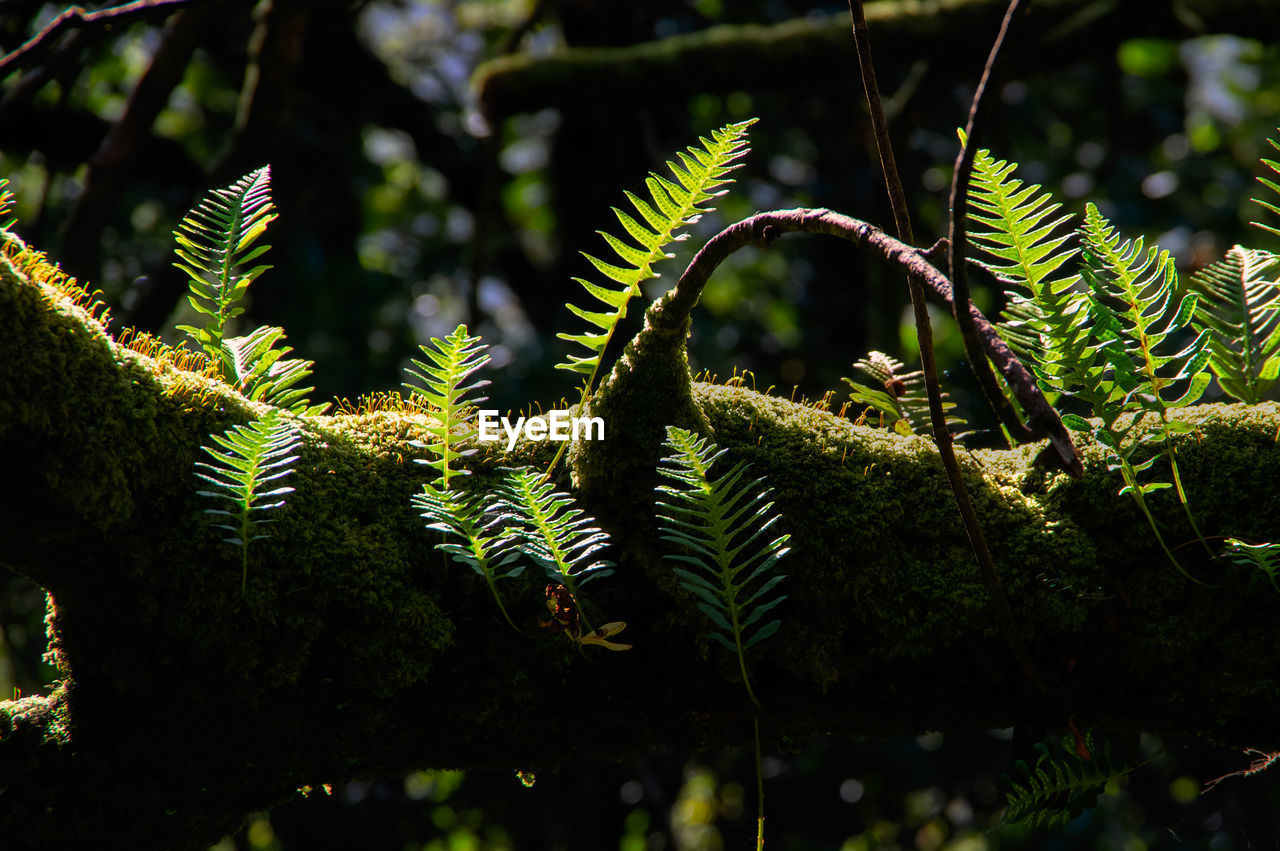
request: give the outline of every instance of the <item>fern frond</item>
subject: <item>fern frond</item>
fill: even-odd
[[[418,461],[434,468],[440,477],[442,490],[448,490],[450,475],[466,475],[469,471],[453,468],[454,462],[474,453],[475,449],[460,451],[456,447],[462,442],[476,436],[476,429],[467,419],[467,412],[487,399],[467,395],[490,384],[487,379],[465,383],[472,374],[490,361],[480,337],[469,336],[467,326],[460,325],[445,339],[433,338],[428,345],[419,346],[427,360],[412,360],[406,372],[420,384],[405,383],[410,392],[410,400],[427,410],[437,421],[426,428],[433,439],[426,447],[437,457]]]
[[[589,581],[612,574],[612,562],[597,557],[609,545],[609,536],[595,525],[596,521],[575,506],[571,495],[554,490],[553,484],[540,473],[526,467],[508,471],[500,489],[502,497],[497,504],[500,522],[514,525],[515,547],[543,567],[549,579],[563,585],[578,604],[578,589]]]
[[[1144,409],[1159,412],[1189,405],[1198,400],[1210,381],[1205,369],[1211,357],[1207,331],[1201,331],[1193,341],[1174,353],[1164,354],[1166,342],[1188,326],[1199,296],[1190,292],[1178,298],[1177,276],[1173,258],[1166,250],[1145,249],[1143,238],[1124,241],[1092,202],[1087,207],[1084,229],[1084,274],[1096,301],[1116,317],[1117,340],[1132,359],[1129,364],[1113,363],[1119,380],[1132,380],[1136,382],[1130,390]],[[1181,394],[1171,400],[1166,393],[1177,384]]]
[[[640,292],[641,282],[657,276],[652,267],[659,261],[673,256],[665,251],[665,246],[684,237],[676,231],[696,221],[711,209],[706,203],[722,194],[734,161],[746,153],[746,131],[756,118],[714,130],[711,139],[699,138],[700,146],[692,146],[667,163],[675,182],[652,172],[646,181],[650,199],[645,200],[627,191],[626,195],[634,209],[633,215],[613,207],[613,211],[631,243],[605,232],[599,232],[622,266],[583,253],[589,263],[611,283],[601,286],[580,278],[574,278],[605,310],[590,310],[566,303],[569,310],[592,326],[592,330],[578,334],[559,333],[557,337],[582,346],[587,353],[571,355],[556,367],[584,375],[581,402],[585,402],[591,394],[605,348],[619,322],[625,317],[629,300]]]
[[[1260,570],[1266,576],[1276,590],[1280,593],[1280,544],[1272,543],[1249,544],[1234,538],[1227,538],[1225,551],[1235,563]]]
[[[1280,371],[1280,256],[1236,245],[1229,250],[1225,258],[1206,267],[1191,277],[1190,287],[1200,296],[1190,323],[1200,332],[1209,331],[1208,343],[1211,353],[1209,365],[1224,392],[1241,401],[1255,405],[1275,383]]]
[[[1090,732],[1079,742],[1073,743],[1071,737],[1052,749],[1042,741],[1033,746],[1038,755],[1033,766],[1021,759],[1015,763],[1012,775],[1005,774],[1007,809],[1003,820],[1005,824],[1024,822],[1031,828],[1062,827],[1095,804],[1098,796],[1110,782],[1124,777],[1145,763],[1129,764],[1112,758],[1109,742],[1097,747]]]
[[[276,349],[276,344],[286,338],[283,329],[271,326],[262,326],[246,336],[222,338],[220,349],[222,374],[247,398],[287,410],[297,415],[319,415],[328,410],[329,404],[311,405],[306,397],[315,387],[296,387],[299,383],[311,375],[314,361],[284,358],[294,350],[285,344]]]
[[[12,208],[15,196],[7,188],[9,182],[7,178],[0,178],[0,219],[9,214]],[[16,224],[17,220],[15,217],[7,222],[0,222],[0,234],[6,234]]]
[[[1088,204],[1082,234],[1084,246],[1084,276],[1091,289],[1089,301],[1096,322],[1091,332],[1113,373],[1114,390],[1122,392],[1120,409],[1133,415],[1129,428],[1134,433],[1134,445],[1154,445],[1169,460],[1172,482],[1138,482],[1136,474],[1150,468],[1155,458],[1134,466],[1112,426],[1097,431],[1097,438],[1113,440],[1125,481],[1121,493],[1132,493],[1176,569],[1192,579],[1165,544],[1145,503],[1145,494],[1173,486],[1196,537],[1205,541],[1191,512],[1180,476],[1172,435],[1192,431],[1192,426],[1173,417],[1170,412],[1198,401],[1211,379],[1205,368],[1212,356],[1207,329],[1178,351],[1166,355],[1166,342],[1187,328],[1199,297],[1193,292],[1179,297],[1174,261],[1167,251],[1145,248],[1142,238],[1123,241],[1093,203]],[[1143,425],[1143,414],[1151,412],[1159,418],[1154,432]],[[1179,395],[1169,398],[1166,394],[1175,388]]]
[[[1046,312],[1061,311],[1055,304],[1068,296],[1079,276],[1061,274],[1060,268],[1079,251],[1068,245],[1072,235],[1069,214],[1053,218],[1062,206],[1037,184],[1026,186],[1013,175],[1019,164],[1002,160],[996,161],[988,149],[976,153],[968,198],[969,218],[976,225],[967,233],[971,241],[994,260],[982,264],[1004,284],[1015,287],[1018,294],[1035,302]]]
[[[412,496],[410,500],[427,522],[426,528],[444,533],[447,541],[436,544],[436,548],[450,555],[453,560],[469,567],[485,580],[504,618],[514,629],[519,630],[505,608],[497,587],[497,580],[517,577],[524,571],[524,565],[518,564],[506,570],[519,556],[512,548],[513,541],[499,531],[500,519],[483,495],[462,493],[437,487],[432,483],[427,483],[421,492]]]
[[[1273,192],[1280,198],[1280,184],[1261,175],[1257,178],[1259,183]],[[1258,204],[1275,215],[1280,216],[1280,207],[1275,203],[1255,197],[1254,202]],[[1261,158],[1260,163],[1273,173],[1280,176],[1280,162],[1271,159]],[[1280,228],[1254,221],[1252,224],[1275,235],[1280,236]],[[1275,139],[1267,139],[1268,145],[1280,152],[1280,135]]]
[[[248,285],[271,266],[263,264],[243,269],[269,249],[269,245],[252,245],[276,217],[270,195],[270,166],[263,166],[227,187],[210,191],[199,205],[189,212],[174,235],[178,244],[176,266],[190,276],[188,301],[194,310],[207,317],[202,326],[181,325],[178,329],[187,332],[214,360],[220,360],[220,350],[228,322],[243,313],[242,301]]]
[[[668,425],[665,446],[670,452],[657,471],[675,484],[657,486],[656,507],[663,539],[683,547],[686,552],[665,557],[697,569],[673,568],[683,587],[701,601],[696,605],[716,628],[710,636],[737,656],[745,687],[754,705],[761,707],[751,686],[744,657],[747,650],[774,634],[781,626],[780,618],[761,623],[764,615],[788,598],[784,595],[765,599],[786,576],[773,574],[776,563],[788,553],[789,534],[777,534],[775,528],[782,516],[771,512],[770,490],[759,488],[764,479],[743,482],[747,469],[745,461],[713,479],[710,470],[726,451],[684,429]]]
[[[895,431],[904,434],[928,434],[930,430],[929,404],[924,384],[922,371],[907,372],[903,363],[890,355],[877,351],[873,351],[852,365],[879,386],[870,386],[846,377],[841,379],[850,387],[850,397],[854,402],[866,405],[888,417]],[[964,419],[954,414],[955,404],[944,391],[942,395],[942,405],[948,426],[957,429],[966,426]]]
[[[211,435],[211,440],[225,452],[206,445],[201,447],[213,460],[195,462],[196,476],[217,489],[196,491],[199,495],[228,502],[231,508],[205,508],[204,513],[227,519],[215,525],[231,534],[222,541],[240,546],[242,558],[242,594],[246,588],[249,549],[252,542],[269,536],[259,531],[260,527],[273,521],[260,515],[285,504],[284,496],[295,491],[292,487],[272,485],[293,473],[293,463],[297,460],[302,438],[296,428],[274,409],[263,417],[246,425],[234,426],[224,433]]]

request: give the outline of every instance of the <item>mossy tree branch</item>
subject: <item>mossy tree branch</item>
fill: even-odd
[[[290,798],[298,787],[429,767],[551,768],[590,755],[615,757],[649,747],[706,748],[727,744],[748,728],[735,661],[702,637],[702,617],[656,553],[653,513],[610,514],[607,491],[579,493],[584,505],[620,542],[617,574],[592,586],[591,604],[626,622],[635,650],[585,661],[562,636],[503,627],[486,589],[468,570],[443,567],[409,501],[424,476],[410,441],[425,436],[424,420],[405,412],[297,419],[305,439],[290,501],[256,551],[247,591],[241,596],[237,554],[202,517],[191,466],[206,435],[263,412],[222,384],[121,347],[61,291],[0,261],[0,440],[10,501],[0,520],[0,565],[34,579],[49,592],[50,655],[63,675],[49,694],[0,703],[0,831],[8,848],[67,847],[127,824],[138,847],[201,848],[234,829],[247,814]],[[1029,708],[988,606],[932,443],[853,425],[830,414],[739,388],[694,385],[686,403],[730,453],[767,477],[794,541],[781,632],[758,648],[752,674],[771,732],[796,737],[819,731],[881,735],[1029,723],[1044,727],[1095,722],[1273,750],[1279,747],[1280,653],[1269,586],[1223,566],[1195,565],[1220,586],[1203,590],[1175,576],[1097,446],[1081,446],[1084,476],[1077,480],[1035,464],[1035,446],[964,458],[965,479],[1039,666],[1064,683],[1053,708]],[[1251,540],[1280,540],[1280,505],[1269,497],[1280,474],[1280,409],[1266,405],[1195,408],[1178,453],[1206,529]],[[524,442],[508,456],[485,443],[473,466],[475,484],[488,484],[501,464],[546,463],[555,447]],[[513,619],[529,626],[543,613],[541,583],[527,570],[506,595]],[[1186,540],[1177,501],[1156,499],[1159,520]],[[633,423],[609,420],[607,440],[628,434]],[[665,302],[691,298],[684,283]],[[904,245],[902,261],[925,263]],[[684,328],[671,311],[670,335]]]
[[[478,69],[473,80],[480,104],[491,119],[551,107],[570,107],[585,100],[643,100],[660,90],[669,99],[695,93],[784,88],[827,84],[837,89],[845,87],[855,63],[847,13],[810,16],[773,25],[719,25],[701,31],[623,47],[573,47],[550,56],[512,55],[489,61]],[[1119,40],[1137,37],[1185,38],[1210,33],[1250,35],[1280,26],[1280,6],[1248,0],[1167,0],[1100,4],[1091,0],[1036,0],[1029,8],[1024,33],[1033,34],[1005,48],[1013,71],[1046,70],[1090,57],[1111,57]],[[945,67],[980,67],[1009,0],[887,0],[867,4],[866,13],[881,56],[924,57]]]

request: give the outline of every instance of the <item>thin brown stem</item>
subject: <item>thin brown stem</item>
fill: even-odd
[[[874,136],[898,236],[904,243],[913,244],[914,238],[903,185],[897,168],[872,58],[867,25],[862,0],[849,0],[853,32],[861,75],[868,103]]]
[[[1000,389],[984,353],[969,313],[958,306],[971,303],[965,265],[966,235],[966,203],[976,147],[975,140],[989,110],[990,101],[985,96],[990,81],[999,61],[1002,48],[1021,0],[1011,0],[1004,17],[999,32],[990,52],[972,100],[966,126],[964,143],[957,157],[950,192],[947,270],[954,290],[953,310],[970,365],[991,408],[1014,435],[1023,431],[1021,421]]]
[[[783,234],[798,232],[829,235],[851,242],[918,278],[939,302],[952,304],[951,281],[926,258],[926,254],[889,235],[875,225],[826,209],[796,209],[759,213],[727,227],[707,242],[691,261],[674,288],[649,307],[645,333],[683,340],[678,334],[700,296],[703,287],[715,269],[737,250],[750,245],[767,248]],[[1054,409],[1049,405],[1028,370],[1013,354],[981,311],[970,303],[969,311],[986,353],[1008,383],[1028,415],[1029,424],[1038,438],[1049,438],[1064,468],[1077,479],[1084,473],[1071,438]]]
[[[934,437],[959,512],[989,593],[992,609],[1010,648],[1028,681],[1044,691],[1043,681],[1036,669],[1017,623],[1013,617],[1004,589],[964,483],[954,451],[952,436],[946,422],[938,379],[930,325],[921,274],[908,270],[908,280]],[[909,244],[914,242],[902,184],[894,158],[878,90],[861,0],[849,0],[854,37],[877,145],[899,237]],[[957,312],[964,313],[970,299],[956,297]]]
[[[155,14],[169,14],[183,7],[198,4],[204,0],[137,0],[117,7],[88,12],[82,6],[73,6],[66,9],[26,42],[0,60],[0,79],[16,69],[33,65],[52,49],[58,38],[66,31],[88,29],[104,32],[113,27],[120,27],[137,19]]]

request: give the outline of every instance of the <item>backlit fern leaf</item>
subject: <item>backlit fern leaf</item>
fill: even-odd
[[[234,426],[222,435],[211,435],[212,441],[224,451],[205,445],[200,448],[214,460],[195,462],[196,476],[218,489],[197,491],[198,495],[230,502],[230,508],[205,509],[205,513],[225,518],[227,522],[215,523],[216,527],[232,533],[222,541],[240,546],[242,559],[242,594],[246,587],[250,543],[269,536],[259,531],[260,527],[273,520],[260,518],[263,513],[285,504],[284,495],[293,492],[295,488],[272,486],[291,473],[302,441],[297,429],[281,415],[280,411],[273,409],[261,418],[246,425]]]
[[[1275,215],[1280,216],[1280,207],[1275,203],[1256,197],[1253,201]],[[1258,181],[1278,196],[1280,196],[1280,184],[1263,176],[1259,176]],[[1273,173],[1280,176],[1280,162],[1273,160],[1262,158],[1261,163]],[[1253,222],[1254,225],[1280,237],[1280,228],[1258,222]],[[1276,139],[1267,139],[1273,149],[1280,151],[1280,141]]]
[[[417,384],[404,384],[410,391],[410,399],[426,409],[436,419],[426,429],[433,439],[425,447],[437,457],[429,460],[418,460],[436,470],[440,478],[440,490],[448,490],[450,476],[469,473],[464,469],[453,469],[454,462],[474,453],[474,449],[461,451],[456,448],[461,442],[476,436],[476,429],[466,417],[470,409],[485,401],[487,397],[474,397],[467,394],[491,384],[487,379],[465,383],[474,372],[490,361],[480,337],[470,337],[466,325],[459,325],[447,338],[432,338],[428,345],[419,346],[427,360],[412,360],[412,365],[406,370],[410,378],[417,379]]]
[[[264,166],[227,187],[210,191],[199,205],[190,211],[174,234],[178,244],[176,251],[179,261],[173,264],[191,277],[189,302],[193,309],[207,317],[202,326],[179,326],[179,330],[186,332],[214,359],[222,361],[221,345],[228,321],[243,313],[242,301],[248,285],[271,266],[262,264],[247,269],[243,268],[269,249],[269,245],[252,246],[276,217],[270,195],[270,170]]]
[[[1068,427],[1089,431],[1117,454],[1125,485],[1120,492],[1132,494],[1175,567],[1191,579],[1165,544],[1146,505],[1145,494],[1173,486],[1196,536],[1204,541],[1188,505],[1172,440],[1173,434],[1190,432],[1193,428],[1170,414],[1174,410],[1191,404],[1200,398],[1211,379],[1205,369],[1212,355],[1205,330],[1183,348],[1165,355],[1168,343],[1188,326],[1198,298],[1194,292],[1179,296],[1173,259],[1166,250],[1146,249],[1141,238],[1123,241],[1094,204],[1088,204],[1082,232],[1085,277],[1091,289],[1088,302],[1095,321],[1090,333],[1113,371],[1109,380],[1115,385],[1101,414],[1105,424],[1097,430],[1079,418],[1063,418]],[[1135,464],[1130,457],[1139,445],[1155,446],[1169,461],[1172,482],[1138,482],[1138,474],[1151,468],[1157,456]],[[1121,413],[1132,415],[1125,428],[1118,430],[1115,423]],[[1154,432],[1143,420],[1148,412],[1157,416]],[[1112,403],[1119,392],[1119,412]]]
[[[1237,399],[1251,404],[1259,402],[1280,376],[1280,258],[1268,252],[1237,246],[1230,249],[1225,258],[1202,269],[1191,278],[1190,286],[1200,296],[1191,322],[1199,330],[1209,332],[1208,345],[1212,354],[1209,365],[1224,392]]]
[[[1002,282],[1017,288],[1016,294],[1034,301],[1044,309],[1062,299],[1078,280],[1078,276],[1059,274],[1060,267],[1078,253],[1078,249],[1065,245],[1071,237],[1071,228],[1063,228],[1072,220],[1070,214],[1052,218],[1061,207],[1048,192],[1042,192],[1039,185],[1024,186],[1022,181],[1012,176],[1018,164],[995,160],[988,149],[976,153],[968,198],[970,220],[984,229],[970,229],[968,236],[980,249],[994,259],[984,265]]]
[[[719,477],[711,477],[711,468],[726,451],[684,429],[668,425],[665,446],[672,454],[664,458],[657,471],[675,484],[658,486],[656,506],[663,539],[685,548],[685,552],[665,557],[697,569],[673,568],[683,587],[702,601],[696,605],[717,629],[710,636],[736,656],[749,698],[759,708],[746,668],[745,652],[775,633],[781,625],[780,618],[760,623],[765,614],[788,598],[781,596],[765,599],[786,576],[772,575],[776,563],[788,553],[789,534],[774,535],[781,515],[771,512],[770,491],[760,488],[763,479],[742,482],[748,466],[743,461]]]
[[[275,346],[286,338],[283,329],[271,326],[263,326],[244,336],[222,339],[220,348],[222,373],[246,398],[275,406],[299,415],[322,414],[329,408],[329,404],[311,405],[306,397],[315,387],[296,387],[299,383],[311,375],[314,362],[284,357],[294,350],[287,345]]]
[[[700,144],[678,153],[678,161],[666,162],[675,182],[653,173],[646,179],[649,201],[627,191],[635,216],[613,207],[615,215],[632,242],[599,232],[622,264],[616,265],[584,253],[587,260],[611,283],[601,286],[580,278],[574,279],[607,309],[589,310],[567,303],[568,309],[596,329],[582,334],[561,333],[556,336],[585,347],[587,354],[573,354],[556,366],[585,375],[581,398],[582,403],[589,399],[605,348],[618,324],[625,317],[629,300],[640,292],[641,282],[657,276],[652,267],[657,261],[674,256],[665,252],[667,245],[688,235],[677,235],[678,229],[693,223],[711,209],[705,204],[722,194],[734,161],[746,153],[746,131],[756,118],[714,130],[711,139],[699,138]]]
[[[412,496],[411,500],[427,523],[426,528],[444,533],[446,541],[436,544],[436,548],[450,555],[454,561],[467,565],[485,580],[505,620],[518,631],[503,603],[496,584],[499,579],[518,577],[523,571],[525,565],[518,564],[506,570],[519,556],[512,548],[512,540],[499,531],[501,520],[484,495],[439,489],[432,483],[427,483],[421,492]]]
[[[1280,593],[1280,544],[1272,543],[1249,544],[1236,538],[1228,538],[1225,542],[1225,551],[1235,563],[1257,569],[1266,576],[1276,590]]]
[[[609,545],[609,536],[595,525],[595,520],[575,506],[571,496],[554,490],[554,485],[541,474],[528,467],[508,472],[500,489],[502,496],[497,505],[502,522],[514,525],[514,546],[540,564],[550,579],[563,585],[579,604],[578,593],[580,587],[590,581],[612,574],[612,563],[596,556]]]

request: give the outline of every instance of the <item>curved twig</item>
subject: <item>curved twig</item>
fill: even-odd
[[[797,209],[760,213],[729,226],[707,242],[695,256],[673,289],[650,307],[646,323],[658,331],[669,333],[679,329],[697,302],[703,287],[716,268],[734,252],[748,245],[769,246],[783,233],[802,232],[835,236],[871,251],[876,256],[918,278],[938,300],[950,305],[953,297],[950,280],[926,259],[925,253],[894,238],[872,224],[826,209]],[[1048,404],[1028,370],[1014,355],[979,309],[970,303],[969,312],[985,352],[1010,385],[1028,416],[1028,423],[1035,437],[1049,439],[1064,467],[1073,477],[1081,477],[1083,470],[1071,438],[1054,409]]]
[[[966,235],[966,217],[965,208],[976,147],[974,140],[987,113],[990,101],[985,98],[987,87],[1001,57],[1001,50],[1021,0],[1011,0],[973,96],[966,125],[964,144],[957,157],[950,190],[947,271],[953,286],[953,311],[970,365],[989,404],[1007,425],[1018,422],[1017,416],[999,388],[989,367],[970,315],[955,306],[970,303],[965,264]]]

